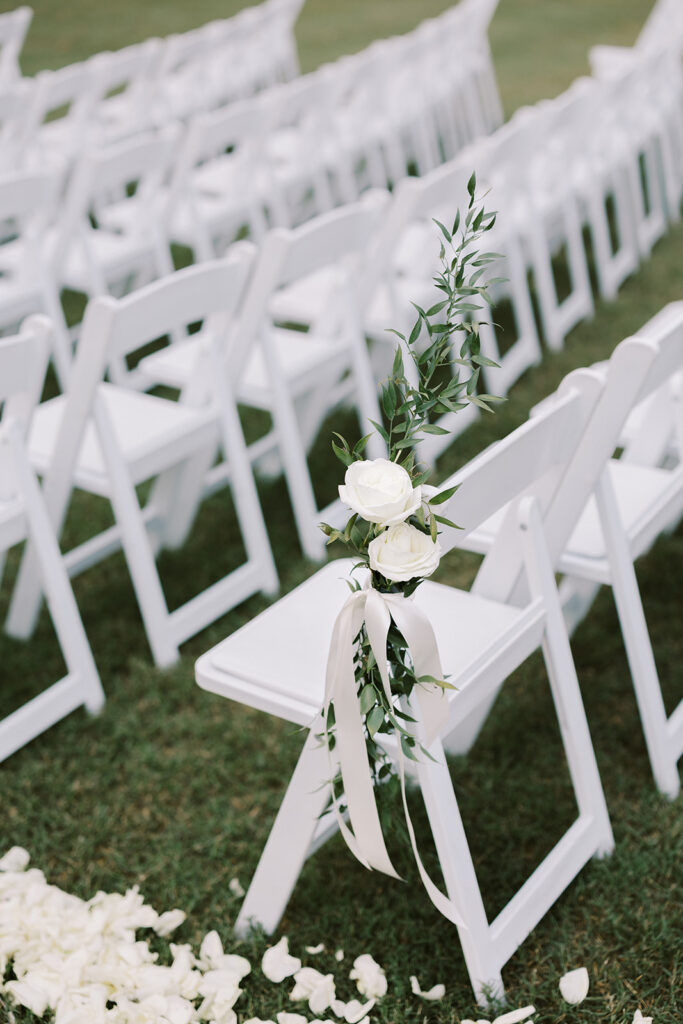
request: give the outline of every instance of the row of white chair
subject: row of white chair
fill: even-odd
[[[301,0],[266,0],[260,6],[243,10],[239,15],[164,41],[150,40],[114,53],[98,54],[87,61],[16,82],[0,93],[0,134],[3,142],[2,167],[30,167],[50,160],[69,165],[83,151],[146,130],[215,110],[298,76],[293,27]],[[407,35],[377,42],[360,53],[332,63],[308,77],[309,88],[302,91],[308,98],[305,112],[309,119],[320,106],[330,106],[335,125],[329,125],[320,111],[316,124],[321,131],[316,143],[356,155],[385,146],[394,176],[402,171],[402,145],[410,145],[412,156],[424,170],[440,158],[437,129],[449,154],[465,140],[500,123],[502,117],[486,32],[495,5],[489,0],[463,0],[459,5]],[[465,56],[456,63],[449,58],[456,41]]]
[[[45,160],[70,163],[84,146],[96,146],[218,106],[299,75],[294,25],[304,0],[266,0],[262,4],[245,9],[233,17],[212,22],[184,34],[134,44],[116,52],[99,53],[84,62],[38,73],[33,79],[17,76],[18,26],[26,30],[31,12],[27,7],[0,17],[0,135],[3,142],[2,167],[45,165]]]
[[[613,840],[554,575],[613,586],[653,773],[660,790],[673,799],[680,786],[676,763],[683,752],[683,700],[667,718],[633,565],[662,530],[671,529],[683,516],[683,425],[680,414],[680,382],[683,371],[683,303],[673,303],[638,333],[618,346],[608,364],[573,372],[524,425],[487,450],[441,486],[459,486],[444,513],[465,529],[443,531],[442,548],[460,547],[485,554],[470,593],[427,580],[413,597],[434,627],[443,666],[453,687],[447,694],[451,712],[448,726],[415,767],[448,894],[465,920],[459,931],[470,980],[480,1003],[503,995],[501,968],[590,858],[611,852]],[[334,561],[198,659],[195,678],[204,689],[308,728],[307,739],[235,925],[240,935],[256,924],[270,933],[276,928],[307,856],[337,829],[328,808],[330,763],[320,737],[326,661],[333,623],[347,595],[345,581],[353,562]],[[505,679],[539,647],[543,652],[579,816],[493,922],[487,916],[444,752],[470,748],[473,720],[479,726]],[[613,457],[634,408],[639,429],[618,460]],[[419,705],[410,705],[418,734],[421,730]],[[678,454],[672,466],[666,461],[672,447]]]

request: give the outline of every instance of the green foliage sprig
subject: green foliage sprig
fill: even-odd
[[[476,178],[473,173],[468,183],[468,204],[464,215],[459,209],[450,228],[435,219],[440,236],[440,270],[432,280],[442,297],[427,310],[412,302],[417,315],[409,335],[390,329],[398,338],[391,374],[381,388],[381,406],[385,421],[372,423],[386,444],[390,460],[405,469],[415,489],[425,484],[430,472],[419,464],[419,444],[426,434],[448,435],[449,430],[434,421],[444,414],[457,413],[471,403],[489,412],[500,397],[478,391],[481,367],[496,367],[496,363],[481,354],[480,329],[483,322],[480,313],[490,302],[488,287],[504,279],[488,275],[491,264],[501,258],[497,252],[481,251],[480,241],[494,226],[497,214],[486,211],[482,201],[476,198]],[[409,726],[415,722],[405,707],[416,685],[427,682],[450,688],[446,680],[416,678],[405,639],[392,621],[387,643],[392,699],[388,701],[364,625],[356,638],[354,665],[356,685],[374,784],[384,781],[392,774],[392,762],[376,739],[380,734],[396,734],[404,755],[415,761],[418,743]],[[338,541],[351,550],[357,559],[356,567],[369,565],[368,547],[387,527],[366,520],[354,512],[342,530],[321,523],[329,544]],[[452,487],[426,498],[405,522],[436,540],[439,524],[454,529],[456,525],[434,510],[449,500],[456,488]],[[361,438],[353,447],[337,433],[331,447],[346,468],[361,459],[370,435]],[[381,591],[411,595],[423,580],[421,576],[396,584],[372,569],[371,585]],[[335,745],[334,703],[329,708],[326,738],[331,750]],[[357,581],[349,580],[351,590],[361,589]],[[333,780],[338,793],[340,778]]]

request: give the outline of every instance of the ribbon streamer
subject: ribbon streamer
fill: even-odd
[[[387,638],[392,618],[406,641],[416,677],[430,676],[442,680],[443,674],[434,633],[428,618],[401,594],[384,594],[370,587],[368,583],[364,589],[351,594],[340,611],[333,628],[326,674],[324,717],[326,723],[330,704],[334,703],[336,726],[336,747],[352,831],[339,810],[333,790],[333,806],[341,833],[354,856],[368,868],[399,878],[386,849],[377,808],[358,697],[354,668],[354,640],[364,624],[389,705],[393,703],[387,657]],[[418,852],[415,834],[407,805],[404,756],[399,741],[397,753],[404,811],[411,844],[422,882],[432,902],[441,913],[458,926],[465,927],[462,914],[452,901],[441,892],[428,875]],[[421,683],[416,691],[425,745],[429,745],[448,722],[449,706],[442,689],[435,684]]]

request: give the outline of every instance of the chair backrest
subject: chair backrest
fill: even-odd
[[[54,135],[56,129],[67,133],[61,141],[65,149],[57,155],[68,160],[76,150],[85,143],[88,123],[93,108],[99,96],[97,60],[92,59],[55,70],[40,71],[35,77],[35,85],[32,100],[28,109],[21,139],[21,154],[29,154],[35,150],[39,155],[45,144],[44,134],[48,133]]]
[[[590,415],[581,419],[582,426],[575,449],[559,475],[545,482],[541,500],[546,538],[551,561],[556,564],[583,510],[617,445],[627,417],[636,404],[645,400],[683,367],[683,317],[679,315],[660,322],[660,328],[648,336],[628,338],[617,346],[604,373],[598,368],[581,369],[568,374],[558,390],[555,403],[547,403],[547,409],[568,401],[579,394]],[[519,588],[522,570],[521,555],[511,552],[510,541],[513,529],[514,509],[512,505],[478,574],[476,586],[485,596],[506,600]],[[453,511],[455,518],[469,514],[456,502]],[[558,438],[553,442],[560,447],[562,439]],[[469,519],[464,524],[469,528]]]
[[[61,183],[60,174],[15,172],[0,178],[0,222],[11,222],[13,235],[20,235],[26,241],[35,245],[39,244],[46,224],[54,212]]]
[[[19,334],[15,336],[0,338],[0,440],[6,431],[18,426],[19,435],[26,436],[33,410],[40,398],[49,356],[49,336],[52,329],[50,321],[45,316],[35,315],[26,319],[22,324]],[[5,463],[4,458],[5,447],[0,444],[0,500],[8,501],[14,497],[15,484],[10,462]],[[0,529],[0,552],[6,547]],[[9,543],[16,542],[12,538]]]
[[[134,196],[136,200],[136,216],[126,227],[130,236],[145,237],[154,226],[157,209],[155,199],[168,172],[177,142],[177,131],[172,125],[163,131],[144,133],[111,145],[91,150],[84,155],[75,169],[68,187],[51,256],[54,266],[60,265],[72,243],[77,239],[87,248],[90,220],[97,224],[107,206],[113,203],[125,203]]]
[[[459,541],[506,505],[510,521],[516,524],[516,510],[522,499],[529,496],[538,498],[542,511],[547,509],[551,498],[581,440],[599,392],[599,388],[592,394],[574,387],[555,402],[543,407],[538,416],[531,418],[500,441],[493,444],[443,484],[444,489],[457,484],[458,490],[443,508],[445,516],[462,528],[442,534],[440,540],[443,550],[458,546]],[[521,553],[506,535],[505,554],[507,559],[521,559]]]
[[[24,6],[0,15],[0,81],[4,83],[13,81],[21,77],[21,70],[19,64],[19,56],[34,13],[29,6]]]
[[[359,316],[360,309],[355,298],[356,284],[353,262],[358,261],[370,243],[386,205],[388,194],[380,190],[371,190],[358,202],[341,207],[313,219],[295,229],[277,228],[268,233],[263,243],[240,316],[240,326],[235,335],[236,341],[241,338],[241,359],[237,352],[231,353],[232,373],[238,373],[248,353],[251,341],[262,335],[262,329],[268,318],[268,303],[274,291],[329,266],[339,266],[337,281],[340,287],[351,290],[354,309],[347,307],[346,311],[349,316]],[[338,325],[330,304],[328,326],[333,332]]]

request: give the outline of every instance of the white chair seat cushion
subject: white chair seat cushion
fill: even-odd
[[[305,390],[309,387],[308,376],[318,374],[321,367],[336,361],[347,362],[347,351],[337,343],[306,332],[274,328],[271,333],[272,342],[276,348],[278,361],[291,390],[295,393]],[[141,360],[139,365],[148,380],[179,388],[187,384],[194,371],[200,351],[201,332],[187,340],[169,346]],[[248,404],[259,406],[270,403],[271,386],[263,354],[259,346],[250,356],[238,389],[238,398]]]
[[[635,542],[641,532],[647,530],[648,521],[654,509],[659,509],[661,501],[671,487],[673,478],[671,471],[612,460],[608,466],[622,522],[627,536]],[[606,573],[606,548],[595,499],[591,496],[567,544],[559,566],[560,571],[571,571],[571,562],[592,560],[603,564]],[[461,538],[463,547],[483,554],[488,551],[500,527],[506,512],[506,507],[500,509],[475,530]],[[641,552],[637,550],[633,553],[635,558]]]
[[[103,383],[98,392],[104,402],[115,432],[119,449],[136,484],[178,461],[185,446],[189,453],[197,447],[197,433],[205,433],[207,445],[214,442],[217,432],[213,416],[164,399]],[[38,472],[44,472],[53,456],[54,446],[65,407],[65,396],[59,396],[38,406],[32,420],[28,444],[31,461]],[[100,445],[93,423],[89,420],[80,450],[75,475],[75,484],[99,494],[108,495],[110,491],[108,475]]]
[[[301,585],[246,624],[201,658],[197,664],[197,681],[206,689],[303,725],[310,725],[323,703],[327,659],[334,621],[350,593],[346,583],[353,561],[342,559],[330,563]],[[444,671],[454,673],[448,680],[456,684],[485,653],[489,656],[495,643],[515,632],[528,616],[528,608],[522,610],[474,596],[451,587],[427,581],[419,587],[415,599],[418,606],[426,613],[434,628]],[[539,634],[537,617],[532,631],[537,642]]]

